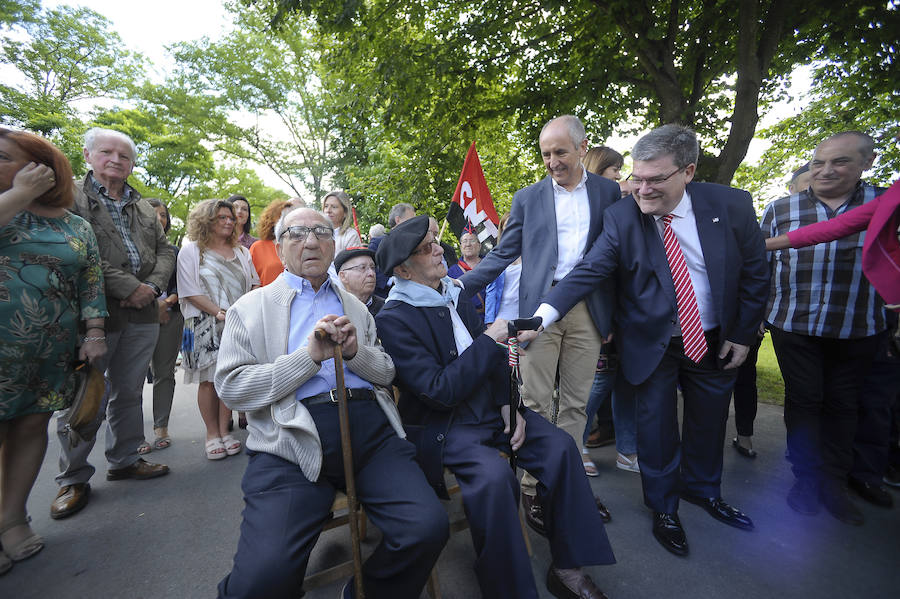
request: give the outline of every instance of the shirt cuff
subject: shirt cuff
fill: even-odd
[[[546,330],[549,326],[558,320],[560,315],[558,311],[551,305],[547,303],[542,303],[532,316],[542,318],[541,326]]]

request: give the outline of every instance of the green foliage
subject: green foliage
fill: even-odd
[[[80,138],[85,129],[76,107],[78,102],[91,102],[103,98],[120,98],[127,95],[130,82],[140,75],[140,56],[125,49],[122,40],[105,17],[89,9],[64,6],[35,15],[30,9],[37,5],[24,4],[22,14],[34,19],[21,25],[28,36],[24,41],[11,33],[1,37],[0,64],[12,65],[20,73],[20,83],[0,84],[0,123],[24,128],[41,134],[50,139],[67,154],[76,173],[84,169]]]
[[[747,170],[747,185],[765,190],[771,180],[786,181],[792,171],[809,160],[817,144],[830,135],[841,131],[856,130],[867,133],[875,139],[878,158],[867,180],[873,184],[888,185],[900,175],[900,149],[895,138],[900,132],[900,91],[897,87],[897,32],[900,28],[900,3],[893,2],[889,11],[860,8],[861,21],[843,36],[831,36],[827,41],[827,53],[823,50],[821,57],[831,56],[831,60],[818,63],[813,74],[813,85],[807,96],[808,103],[801,112],[759,132],[760,136],[772,142],[772,146],[761,157],[759,165],[753,171]],[[763,193],[760,198],[765,203],[783,195],[784,187],[768,186],[769,193]]]
[[[8,28],[23,22],[33,22],[40,5],[39,0],[0,0],[0,27],[4,27]]]

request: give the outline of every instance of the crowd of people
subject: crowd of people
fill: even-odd
[[[733,395],[738,436],[730,443],[743,457],[756,457],[752,441],[756,405],[755,362],[765,332],[769,330],[785,383],[786,452],[796,478],[786,502],[800,514],[815,514],[822,506],[842,523],[864,523],[847,489],[878,506],[894,503],[885,484],[900,486],[900,356],[900,187],[876,188],[861,179],[876,157],[871,137],[853,130],[827,137],[792,178],[788,195],[768,205],[759,220],[747,191],[694,180],[700,151],[695,133],[679,125],[664,125],[643,136],[631,150],[632,172],[623,180],[624,157],[609,147],[589,148],[582,121],[570,114],[548,121],[537,140],[548,176],[514,194],[494,248],[485,254],[471,226],[459,238],[460,258],[440,235],[438,221],[398,203],[363,245],[348,193],[331,191],[316,211],[297,198],[272,202],[259,215],[254,233],[250,201],[243,195],[197,202],[186,220],[187,241],[179,248],[167,241],[171,218],[164,202],[141,196],[127,181],[138,157],[133,140],[118,131],[94,128],[84,136],[85,177],[76,184],[66,156],[40,136],[0,129],[0,325],[4,341],[0,366],[0,575],[41,550],[45,541],[30,528],[26,502],[46,453],[49,418],[56,412],[60,452],[59,493],[50,506],[51,518],[68,518],[88,505],[93,467],[87,459],[105,421],[107,480],[150,479],[170,473],[167,466],[143,458],[173,444],[168,428],[179,358],[186,384],[195,384],[209,461],[246,453],[243,523],[231,573],[218,585],[219,597],[295,597],[302,587],[306,564],[337,491],[346,488],[335,394],[338,379],[333,351],[342,353],[357,494],[383,538],[362,567],[360,583],[370,597],[418,597],[449,535],[445,473],[451,472],[459,485],[475,548],[475,577],[485,597],[538,597],[517,513],[520,500],[526,523],[551,546],[546,586],[555,597],[606,597],[583,568],[616,563],[604,526],[613,517],[587,481],[599,473],[589,449],[615,441],[617,468],[640,474],[653,537],[668,551],[684,557],[690,548],[678,514],[681,500],[697,505],[723,524],[752,531],[753,520],[720,496],[725,430]],[[83,370],[105,373],[107,388],[83,443],[71,443],[68,417]],[[153,384],[153,437],[145,436],[141,396],[148,371]],[[247,433],[245,445],[234,435],[234,409]],[[509,354],[520,360],[511,379]],[[355,596],[349,580],[342,596]]]

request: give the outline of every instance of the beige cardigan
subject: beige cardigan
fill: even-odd
[[[285,282],[282,276],[270,284],[245,294],[229,309],[218,355],[215,386],[219,396],[229,408],[247,412],[249,438],[246,444],[249,449],[273,454],[297,464],[309,481],[317,481],[321,470],[322,452],[318,431],[307,408],[295,399],[295,390],[321,368],[310,357],[304,346],[288,354],[287,347],[290,330],[290,307],[296,291]],[[345,313],[356,327],[359,347],[357,354],[345,362],[347,367],[376,386],[376,398],[396,433],[401,437],[405,436],[395,404],[385,387],[390,387],[395,373],[392,360],[383,350],[376,336],[375,322],[365,306],[352,295],[335,287]]]

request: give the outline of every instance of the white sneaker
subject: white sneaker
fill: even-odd
[[[630,458],[622,454],[617,452],[616,467],[619,469],[640,474],[640,469],[637,456],[635,454],[634,458]]]

